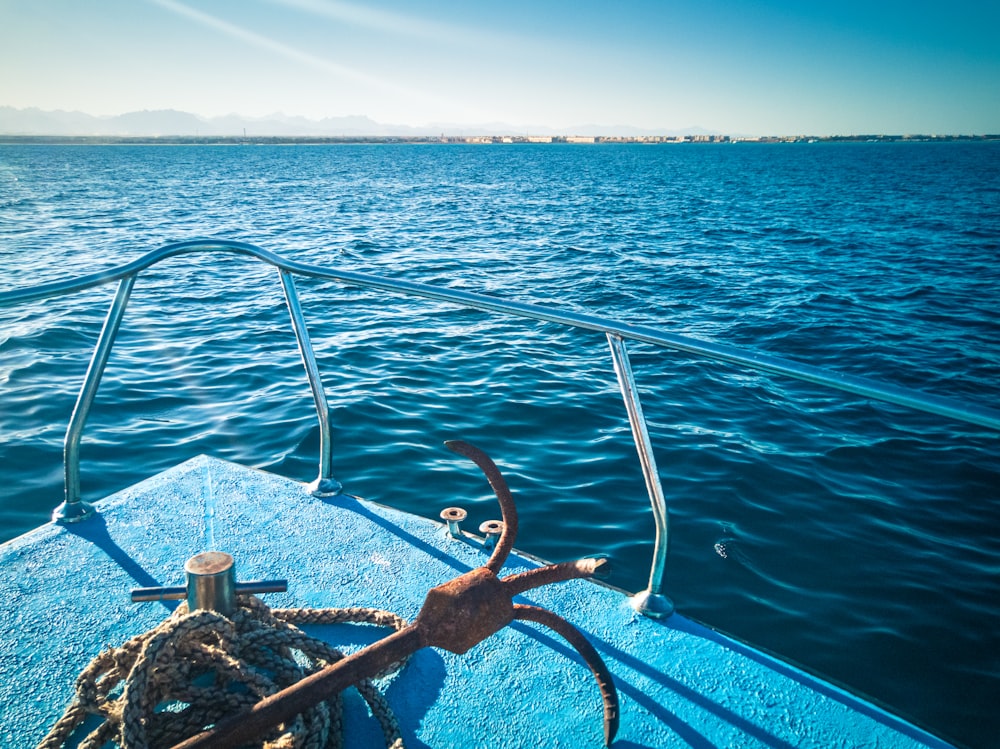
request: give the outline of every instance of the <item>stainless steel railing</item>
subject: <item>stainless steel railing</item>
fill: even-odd
[[[125,265],[79,278],[0,293],[0,308],[75,293],[116,281],[120,282],[96,346],[68,427],[64,444],[65,498],[53,518],[67,523],[87,516],[92,510],[81,500],[79,450],[82,432],[138,274],[159,262],[179,255],[209,251],[226,252],[254,257],[277,268],[315,404],[320,427],[319,476],[309,487],[316,494],[336,494],[341,488],[332,475],[332,441],[326,397],[292,276],[319,278],[355,286],[435,300],[476,309],[602,332],[607,337],[656,522],[656,536],[648,588],[633,599],[634,607],[651,616],[667,616],[673,611],[673,604],[663,591],[669,538],[669,514],[624,340],[635,340],[679,352],[815,384],[1000,431],[1000,411],[922,393],[858,377],[829,372],[818,367],[618,321],[462,291],[295,262],[250,244],[222,239],[197,239],[164,246]]]

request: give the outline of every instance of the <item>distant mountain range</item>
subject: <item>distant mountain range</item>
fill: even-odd
[[[23,109],[0,105],[0,135],[61,136],[113,136],[136,137],[175,136],[240,136],[245,132],[247,136],[368,136],[507,135],[511,134],[605,136],[682,135],[708,135],[716,133],[695,127],[678,130],[651,130],[625,126],[579,125],[557,130],[549,127],[488,123],[476,125],[462,125],[433,123],[420,127],[379,123],[362,114],[313,120],[302,117],[275,114],[264,117],[249,117],[233,114],[220,117],[206,118],[190,113],[174,110],[137,111],[113,116],[96,116],[76,111]]]

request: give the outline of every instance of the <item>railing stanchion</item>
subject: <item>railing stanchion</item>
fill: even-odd
[[[309,337],[292,275],[288,270],[278,269],[287,305],[314,400],[320,429],[320,448],[319,477],[308,486],[315,496],[332,496],[340,493],[343,485],[332,476],[332,443],[328,404],[315,356]]]
[[[121,279],[114,299],[110,307],[97,343],[68,426],[64,441],[65,499],[53,512],[53,522],[68,523],[80,521],[94,513],[94,507],[82,501],[80,482],[80,445],[83,428],[87,419],[124,314],[137,274],[131,274]]]
[[[65,502],[54,511],[52,519],[65,522],[82,519],[94,511],[80,499],[79,440],[137,274],[161,261],[179,255],[214,250],[250,256],[278,268],[293,326],[314,398],[320,429],[320,475],[309,487],[320,496],[339,493],[341,486],[332,476],[332,444],[327,401],[291,274],[437,301],[485,311],[606,333],[644,474],[657,528],[649,587],[633,598],[633,606],[652,617],[672,614],[674,604],[662,593],[668,545],[668,513],[623,339],[627,338],[679,353],[746,368],[771,375],[778,375],[1000,431],[1000,410],[886,384],[756,352],[608,319],[448,288],[397,279],[385,279],[361,273],[304,264],[288,260],[251,244],[222,239],[195,239],[166,245],[124,265],[73,279],[0,292],[0,308],[71,294],[119,280],[118,291],[102,330],[65,437]]]
[[[648,587],[630,600],[636,610],[650,617],[659,618],[670,616],[675,609],[672,600],[663,593],[666,562],[669,544],[669,523],[668,512],[635,382],[624,341],[620,336],[608,331],[607,338],[611,349],[615,372],[624,401],[653,511],[656,530],[652,563]]]

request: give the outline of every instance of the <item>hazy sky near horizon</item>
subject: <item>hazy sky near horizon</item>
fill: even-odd
[[[502,123],[526,129],[542,126],[568,131],[579,125],[623,125],[668,131],[696,126],[729,134],[1000,133],[1000,3],[979,0],[803,2],[799,0],[617,0],[508,0],[499,3],[456,0],[338,2],[334,0],[0,0],[0,106],[73,110],[104,116],[145,109],[178,109],[209,117],[234,113],[252,117],[279,112],[313,119],[364,114],[381,123],[409,125]]]

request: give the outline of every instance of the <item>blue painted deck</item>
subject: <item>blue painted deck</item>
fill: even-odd
[[[0,745],[13,748],[36,744],[69,703],[76,676],[94,655],[156,625],[170,611],[165,603],[130,603],[131,587],[183,584],[183,563],[214,537],[214,548],[235,555],[238,579],[289,578],[289,592],[262,596],[272,606],[375,606],[413,619],[430,588],[484,563],[487,555],[473,543],[451,539],[441,524],[350,497],[315,499],[297,482],[201,456],[97,503],[100,515],[70,527],[49,525],[0,546]],[[945,747],[945,743],[832,686],[677,615],[659,623],[634,613],[620,592],[581,580],[530,592],[520,600],[549,608],[573,622],[597,648],[614,676],[621,698],[621,724],[615,747]],[[602,746],[602,702],[593,678],[558,637],[534,625],[516,623],[462,656],[425,648],[385,690],[408,747]],[[347,745],[354,747],[383,747],[380,731],[357,695],[347,700]],[[384,629],[342,625],[310,629],[347,651],[379,638]],[[508,561],[504,575],[536,564],[515,554]]]

